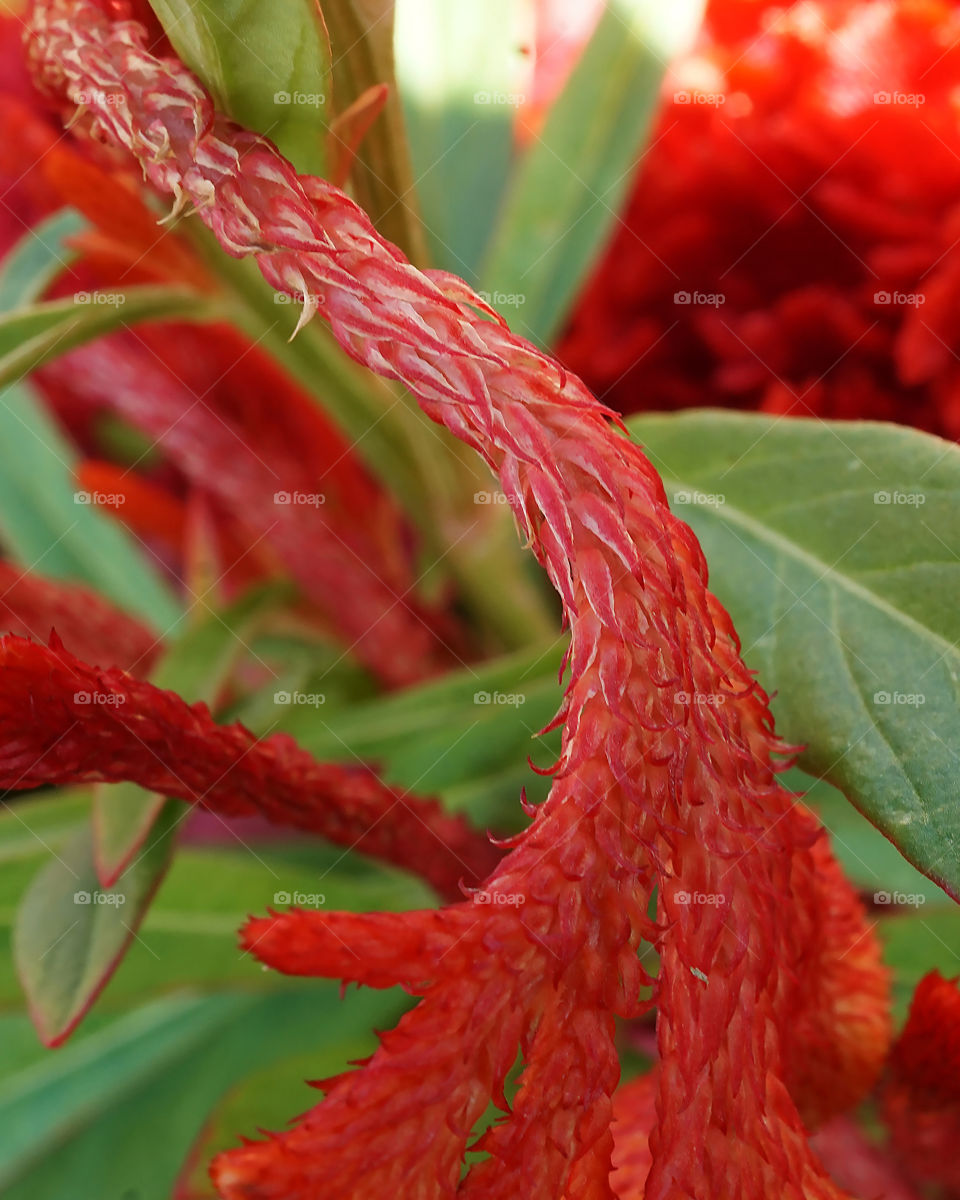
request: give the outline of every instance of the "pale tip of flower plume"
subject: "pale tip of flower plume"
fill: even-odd
[[[79,103],[76,108],[73,114],[64,125],[65,132],[71,130],[82,118],[88,111],[87,105],[83,103]]]
[[[316,314],[318,306],[315,298],[308,293],[304,293],[302,300],[303,306],[297,323],[288,340],[288,343],[293,341],[301,330],[313,317]]]
[[[166,216],[159,219],[157,224],[163,226],[173,223],[179,218],[186,208],[188,204],[188,198],[184,192],[178,189],[171,210]]]

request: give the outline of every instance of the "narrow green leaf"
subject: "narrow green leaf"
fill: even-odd
[[[219,108],[244,125],[268,136],[302,173],[325,175],[325,134],[331,100],[330,49],[319,8],[313,0],[216,0],[149,0],[179,56],[196,73],[212,93]]]
[[[85,501],[85,494],[77,491],[73,470],[77,455],[38,400],[24,387],[0,390],[0,443],[5,447],[4,468],[0,475],[0,530],[7,553],[27,568],[52,577],[90,584],[120,606],[145,618],[162,633],[178,621],[181,608],[157,569],[146,559],[143,551],[115,520]]]
[[[78,234],[88,227],[86,220],[75,210],[69,208],[58,211],[29,230],[6,255],[0,264],[0,312],[6,312],[35,302],[59,273],[67,267],[76,255],[64,246],[64,238]]]
[[[481,6],[473,0],[398,0],[396,23],[397,73],[410,142],[416,185],[432,261],[477,285],[479,268],[507,181],[513,149],[523,43],[530,41],[529,11],[512,0],[489,0]]]
[[[960,747],[960,447],[913,430],[884,424],[829,422],[716,412],[693,412],[670,416],[642,416],[630,421],[631,430],[663,475],[669,499],[700,538],[710,567],[712,587],[731,612],[741,637],[745,659],[776,698],[773,706],[781,734],[791,742],[806,745],[799,762],[806,770],[837,785],[916,867],[955,897],[960,895],[960,810],[955,799]]]
[[[177,317],[183,319],[211,319],[218,313],[216,304],[192,291],[164,286],[143,286],[124,290],[79,292],[72,298],[41,302],[0,315],[0,387],[20,380],[32,370],[78,346],[119,328],[130,326],[139,322]]]
[[[662,78],[669,61],[691,42],[701,20],[703,0],[680,0],[670,5],[658,0],[609,0],[593,36],[550,114],[541,135],[522,160],[510,184],[482,274],[484,288],[520,333],[544,345],[556,335],[603,243],[613,229],[624,198],[636,172],[658,100]]]
[[[522,817],[519,801],[521,787],[527,787],[532,799],[540,799],[547,783],[528,768],[527,757],[546,767],[557,757],[559,733],[539,738],[538,731],[552,720],[562,695],[557,677],[563,642],[554,644],[449,674],[423,685],[333,711],[322,705],[316,707],[275,704],[273,722],[289,733],[320,760],[375,763],[387,780],[423,793],[438,793],[452,806],[467,812],[477,821],[499,829],[512,828]],[[323,693],[322,677],[315,690]]]
[[[371,1053],[377,1044],[371,1028],[392,1025],[404,1006],[394,994],[359,993],[341,1001],[335,984],[299,981],[267,995],[221,994],[206,997],[180,996],[158,1001],[68,1045],[59,1052],[0,1077],[0,1117],[4,1130],[0,1159],[0,1184],[5,1200],[63,1200],[64,1196],[117,1200],[169,1200],[186,1159],[215,1105],[244,1078],[310,1047],[330,1074],[347,1068],[347,1058]],[[6,1067],[25,1033],[23,1018],[0,1018],[0,1059]],[[299,1094],[304,1108],[311,1097],[300,1076],[301,1089],[286,1093],[288,1105]],[[246,1132],[255,1134],[256,1109],[250,1109],[253,1119]]]
[[[389,90],[383,110],[371,124],[359,146],[349,177],[351,191],[382,234],[401,248],[412,262],[427,266],[424,234],[417,211],[414,174],[410,160],[402,107],[394,72],[394,0],[322,0],[321,6],[332,44],[334,83],[337,113],[343,115],[371,88],[385,84]],[[341,126],[335,125],[330,134],[336,145]]]
[[[315,840],[256,842],[246,836],[243,822],[232,823],[232,836],[213,820],[212,826],[224,833],[224,844],[182,843],[131,944],[124,955],[122,969],[115,973],[70,1043],[106,1012],[127,1011],[132,1004],[181,987],[215,988],[234,984],[256,992],[273,986],[276,978],[263,970],[251,955],[241,955],[236,946],[237,931],[250,913],[284,906],[285,896],[332,910],[367,911],[398,911],[435,905],[431,889],[407,871],[365,861],[361,856]],[[82,837],[89,820],[89,790],[64,801],[57,797],[20,799],[0,813],[0,1007],[20,1006],[24,995],[14,973],[9,942],[18,902],[39,870],[55,855],[66,858],[72,842]],[[511,798],[517,808],[518,790]]]
[[[89,830],[76,837],[41,871],[22,898],[14,930],[14,956],[36,1028],[46,1045],[56,1046],[66,1039],[99,994],[131,941],[172,854],[174,822],[155,827],[153,839],[138,861],[132,864],[114,889],[101,890],[95,869]]]

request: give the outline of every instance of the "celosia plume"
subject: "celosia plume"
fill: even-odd
[[[44,641],[54,628],[69,650],[80,658],[102,666],[117,666],[137,676],[146,676],[162,648],[161,638],[139,620],[118,609],[89,588],[48,579],[4,561],[0,561],[0,632],[24,635],[36,641]]]
[[[205,491],[246,533],[245,548],[224,566],[230,568],[262,543],[272,551],[357,659],[389,685],[407,684],[456,662],[450,618],[419,603],[410,556],[404,552],[412,537],[395,505],[371,480],[331,421],[263,352],[225,326],[161,325],[102,339],[60,357],[37,374],[57,408],[70,408],[75,401],[117,414],[148,435],[190,484]]]
[[[438,804],[386,786],[366,767],[318,763],[281,733],[259,741],[241,725],[217,726],[204,703],[189,705],[178,696],[114,669],[101,669],[77,659],[55,639],[48,648],[15,636],[0,638],[0,663],[4,684],[0,700],[0,728],[5,734],[0,756],[0,787],[23,789],[46,784],[133,781],[146,789],[199,804],[226,817],[261,814],[274,822],[321,835],[329,840],[419,872],[445,897],[458,896],[460,880],[481,881],[500,857],[494,848],[460,818],[446,813]]]
[[[828,418],[895,420],[953,438],[960,437],[957,347],[960,258],[956,204],[960,182],[960,11],[953,0],[854,0],[708,0],[706,23],[695,50],[673,66],[657,122],[620,221],[579,300],[557,353],[619,411],[718,405]]]
[[[911,1176],[923,1185],[939,1185],[945,1198],[960,1196],[960,1159],[957,1152],[960,1141],[960,991],[955,980],[947,980],[934,970],[918,984],[904,1029],[892,1048],[882,1094],[882,1111],[889,1128],[893,1149]]]
[[[70,101],[95,90],[85,128],[136,155],[153,186],[196,209],[231,255],[253,255],[268,282],[322,314],[349,355],[408,387],[428,413],[477,450],[497,474],[522,531],[561,596],[570,632],[570,677],[559,716],[564,738],[549,797],[471,902],[405,916],[293,913],[252,922],[244,944],[283,969],[349,978],[378,988],[399,982],[421,998],[363,1068],[328,1082],[326,1099],[288,1132],[219,1157],[213,1175],[225,1200],[363,1200],[384,1195],[502,1200],[611,1197],[612,1099],[619,1073],[614,1018],[636,1016],[650,1001],[637,953],[643,939],[655,941],[662,961],[656,991],[660,1061],[647,1197],[839,1197],[811,1150],[790,1084],[806,1111],[820,1108],[810,1089],[856,1062],[860,1091],[871,1083],[877,1048],[857,1048],[863,1033],[882,1033],[885,981],[871,933],[808,815],[775,781],[777,742],[765,696],[741,660],[730,618],[707,589],[705,562],[692,532],[668,510],[661,480],[639,449],[610,428],[610,416],[579,381],[503,327],[460,279],[414,269],[347,197],[323,180],[297,176],[269,142],[218,117],[206,92],[177,61],[151,57],[136,23],[115,23],[91,0],[40,0],[32,5],[30,55],[44,84]],[[463,1154],[491,1097],[506,1113],[478,1142],[487,1157],[460,1179]],[[508,1107],[502,1089],[519,1051],[525,1064],[518,1092]],[[815,1078],[800,1069],[806,1037],[822,1062]],[[365,952],[347,963],[336,941],[345,934]],[[656,925],[645,915],[654,886],[659,890]],[[857,948],[852,966],[824,966]],[[809,970],[825,971],[815,987],[805,978]]]

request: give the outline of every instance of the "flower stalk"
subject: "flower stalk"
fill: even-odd
[[[612,1101],[619,1074],[614,1023],[657,1003],[660,1062],[645,1200],[708,1196],[834,1198],[842,1194],[813,1155],[800,1110],[817,1112],[819,1084],[837,1075],[848,1055],[861,1065],[857,1093],[872,1084],[873,1053],[862,1041],[882,1027],[886,980],[872,935],[809,814],[775,780],[787,748],[775,736],[766,696],[745,665],[728,615],[708,590],[706,564],[692,531],[670,512],[658,473],[578,379],[511,332],[461,279],[416,268],[379,236],[360,208],[325,180],[298,176],[269,143],[218,116],[205,90],[178,62],[151,57],[136,23],[116,21],[92,0],[36,0],[31,9],[30,54],[39,80],[70,103],[95,88],[107,99],[80,116],[78,127],[134,154],[154,188],[195,209],[229,255],[252,256],[269,284],[303,303],[303,322],[319,312],[350,357],[408,388],[426,413],[479,453],[497,478],[523,535],[561,598],[570,636],[562,747],[549,796],[471,901],[393,919],[371,914],[277,913],[245,929],[244,944],[279,969],[350,979],[373,987],[401,984],[421,998],[363,1067],[325,1083],[326,1099],[288,1131],[219,1156],[212,1172],[224,1200],[366,1200],[389,1190],[412,1196],[551,1200],[611,1197]],[[843,1003],[805,978],[810,965],[842,962],[858,947]],[[459,1178],[471,1131],[492,1098],[505,1114],[477,1143],[487,1157]],[[647,978],[637,958],[643,940],[656,944],[662,965],[657,981]],[[503,1086],[519,1050],[525,1063],[518,1094],[508,1106]],[[346,934],[367,952],[347,965],[336,943]],[[797,1067],[814,1052],[823,1070],[812,1081]],[[646,916],[654,886],[659,897],[656,922]]]

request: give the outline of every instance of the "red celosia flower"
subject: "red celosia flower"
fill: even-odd
[[[218,726],[203,703],[193,704],[115,669],[98,669],[67,652],[58,639],[48,648],[15,636],[0,638],[0,666],[4,684],[0,697],[0,788],[23,789],[45,784],[133,781],[145,789],[197,803],[226,817],[262,814],[274,822],[322,835],[334,842],[418,871],[445,897],[459,896],[461,879],[480,882],[500,857],[494,848],[460,818],[445,813],[436,801],[422,799],[382,784],[367,767],[318,764],[286,735],[276,734],[259,742],[242,725]]]
[[[956,1151],[960,1142],[960,991],[955,980],[947,981],[936,970],[927,975],[917,987],[905,1027],[893,1047],[882,1096],[883,1113],[889,1127],[893,1148],[913,1177],[924,1184],[938,1184],[946,1197],[960,1196],[960,1157]]]
[[[179,63],[150,56],[136,24],[113,24],[91,0],[39,0],[33,5],[31,55],[46,86],[75,99],[95,79],[108,100],[84,118],[91,133],[132,150],[156,188],[193,203],[230,254],[252,254],[269,282],[323,314],[346,351],[378,373],[404,382],[428,413],[478,450],[497,473],[520,525],[563,600],[570,631],[570,678],[561,710],[563,748],[549,797],[471,903],[403,916],[289,913],[250,924],[244,942],[268,963],[378,986],[401,983],[421,998],[363,1068],[329,1082],[327,1098],[291,1131],[220,1157],[213,1174],[226,1200],[404,1196],[575,1198],[610,1196],[611,1104],[619,1070],[613,1035],[615,1016],[635,1016],[645,1004],[638,946],[649,937],[660,951],[658,1099],[646,1196],[835,1197],[839,1194],[813,1155],[788,1082],[796,1076],[804,1107],[814,1107],[807,1091],[832,1072],[798,1072],[803,1037],[844,1070],[863,1030],[882,1030],[882,1017],[861,1021],[861,1009],[883,1008],[884,976],[862,916],[817,839],[816,823],[775,782],[776,741],[765,696],[743,664],[729,617],[707,590],[705,563],[691,531],[669,512],[660,479],[637,448],[610,428],[609,415],[578,380],[481,312],[484,304],[459,279],[413,269],[342,193],[320,179],[299,177],[268,142],[215,115],[209,96]],[[506,1114],[478,1143],[488,1156],[460,1180],[463,1152],[491,1097]],[[526,1066],[509,1108],[502,1090],[519,1048]],[[867,943],[848,973],[823,963]],[[365,953],[346,962],[337,940],[345,932]],[[658,885],[658,924],[645,915],[653,885]],[[810,969],[825,971],[815,988],[804,979]]]
[[[44,578],[33,572],[23,570],[7,562],[0,561],[0,631],[24,635],[38,641],[45,640],[54,627],[68,649],[82,659],[104,666],[117,666],[137,676],[147,675],[162,646],[161,639],[142,622],[119,610],[90,589]]]
[[[265,541],[359,660],[390,685],[409,683],[456,661],[445,639],[456,637],[447,617],[420,604],[415,596],[410,534],[393,502],[372,481],[331,421],[264,353],[225,326],[150,325],[89,344],[54,361],[37,374],[58,412],[76,403],[119,414],[150,437],[192,485],[205,491],[246,533],[247,548]]]
[[[560,348],[560,357],[621,411],[694,405],[734,405],[809,416],[898,420],[954,438],[960,436],[960,370],[956,356],[960,267],[956,199],[960,191],[960,110],[956,82],[960,68],[960,10],[946,0],[819,0],[787,7],[771,0],[711,0],[701,46],[674,70],[652,143],[644,155],[628,208],[577,307]]]

